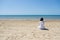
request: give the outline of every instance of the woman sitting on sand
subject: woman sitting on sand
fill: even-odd
[[[42,17],[40,20],[39,29],[44,30],[49,30],[45,28],[44,23],[44,19]]]

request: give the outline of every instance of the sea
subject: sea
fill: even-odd
[[[17,20],[17,19],[20,20],[40,20],[41,17],[45,18],[43,19],[52,20],[60,20],[60,15],[0,15],[0,20],[12,19]]]

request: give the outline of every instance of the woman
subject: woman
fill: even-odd
[[[44,19],[42,17],[40,20],[39,29],[44,30],[49,30],[45,28],[44,23]]]

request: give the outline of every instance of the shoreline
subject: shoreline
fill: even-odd
[[[3,20],[15,20],[26,21],[30,21],[28,20],[33,21],[40,21],[40,19],[0,19],[0,21]],[[44,21],[60,21],[60,19],[44,19]]]

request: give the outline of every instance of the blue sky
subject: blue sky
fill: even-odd
[[[60,15],[60,0],[0,0],[0,15]]]

